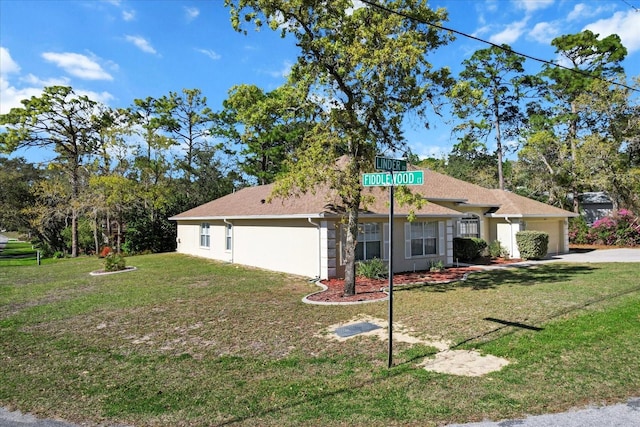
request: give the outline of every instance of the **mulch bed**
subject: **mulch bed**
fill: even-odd
[[[356,294],[352,296],[344,296],[344,279],[337,278],[320,281],[323,285],[327,286],[327,290],[308,296],[306,299],[313,302],[336,303],[349,303],[381,300],[387,298],[387,293],[383,291],[388,287],[388,279],[368,279],[364,277],[356,277]],[[462,279],[469,272],[482,270],[479,267],[467,266],[465,267],[455,267],[447,268],[440,272],[422,271],[399,273],[394,274],[394,285],[401,285],[431,283],[446,283]],[[511,259],[507,260],[499,259],[488,260],[487,258],[482,260],[475,260],[474,264],[485,265],[505,265],[520,262],[520,259]]]

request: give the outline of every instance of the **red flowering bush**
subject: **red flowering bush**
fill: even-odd
[[[108,256],[112,251],[111,247],[107,246],[105,246],[101,251],[99,255],[100,258],[104,258]]]
[[[593,224],[587,233],[586,239],[587,243],[603,245],[620,246],[624,246],[631,247],[640,245],[640,218],[636,217],[631,211],[625,209],[621,209],[610,216],[600,219]]]

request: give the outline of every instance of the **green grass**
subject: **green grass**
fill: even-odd
[[[37,265],[37,250],[33,249],[32,244],[27,242],[9,241],[0,253],[0,267],[16,266]],[[41,263],[50,263],[51,260],[41,260]]]
[[[640,349],[637,339],[640,333],[640,264],[613,264],[591,265],[543,264],[534,268],[510,269],[474,274],[465,282],[395,291],[394,321],[412,329],[416,336],[434,336],[453,341],[455,348],[474,348],[484,353],[507,358],[511,363],[500,371],[481,377],[462,377],[428,372],[416,366],[426,357],[434,357],[433,347],[394,343],[394,368],[387,369],[387,342],[363,336],[341,343],[316,336],[327,326],[348,320],[361,313],[386,320],[387,302],[350,306],[317,306],[301,303],[301,297],[318,289],[302,278],[172,254],[129,257],[126,264],[138,267],[136,271],[105,276],[91,276],[87,273],[103,268],[103,260],[88,258],[60,260],[49,265],[0,268],[0,405],[43,416],[96,424],[161,425],[385,426],[392,425],[426,426],[485,419],[501,419],[567,409],[586,404],[624,401],[640,392]]]

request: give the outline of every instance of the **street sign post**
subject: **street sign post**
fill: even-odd
[[[422,185],[424,182],[424,171],[418,171],[390,172],[367,173],[363,174],[363,186],[367,187],[372,186],[385,186],[416,185]]]
[[[379,156],[375,156],[375,169],[383,171],[407,171],[407,161],[403,159],[398,159],[388,158]]]
[[[407,164],[406,160],[398,159],[393,159],[375,156],[375,166],[377,170],[383,170],[387,172],[371,173],[365,173],[362,177],[362,183],[364,187],[383,186],[389,187],[389,249],[388,272],[389,281],[388,318],[388,368],[392,367],[392,346],[393,324],[393,249],[394,189],[395,186],[411,185],[424,185],[424,171],[407,171]]]

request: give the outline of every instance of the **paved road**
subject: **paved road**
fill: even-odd
[[[549,414],[537,416],[533,416],[522,419],[501,421],[497,422],[483,422],[463,424],[453,424],[446,427],[636,427],[640,426],[640,398],[629,399],[628,403],[601,407],[592,407],[580,410],[571,411],[558,414]]]
[[[594,407],[555,414],[550,414],[528,417],[524,419],[496,421],[489,421],[477,423],[448,425],[448,427],[640,427],[640,397],[630,399],[627,403],[602,407]],[[541,262],[564,262],[587,263],[610,262],[640,262],[640,249],[608,249],[581,253],[574,253],[556,256]],[[64,421],[45,419],[38,419],[28,414],[23,414],[19,412],[12,412],[0,407],[0,427],[81,427]]]

